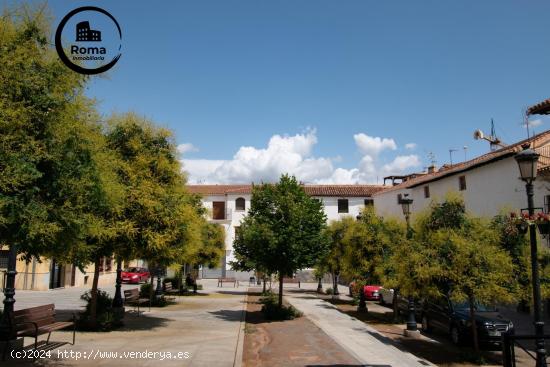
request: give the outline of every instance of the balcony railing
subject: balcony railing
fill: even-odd
[[[224,217],[222,218],[214,218],[213,213],[210,214],[210,218],[208,218],[212,221],[228,221],[232,220],[233,213],[232,209],[226,208],[225,210]]]

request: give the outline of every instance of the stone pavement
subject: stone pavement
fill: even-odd
[[[216,288],[216,281],[202,280],[205,291],[200,291],[203,295],[179,297],[176,304],[163,308],[153,308],[138,317],[132,312],[127,314],[125,326],[121,329],[107,333],[77,332],[76,345],[65,344],[53,350],[51,359],[43,359],[32,365],[60,366],[192,366],[225,367],[241,365],[244,334],[244,314],[246,287],[235,288],[228,286],[221,288]],[[16,309],[53,302],[61,311],[78,310],[84,305],[78,298],[85,290],[81,288],[71,288],[51,291],[21,291],[16,294]],[[70,340],[71,334],[65,331],[52,333],[52,342],[65,342]],[[73,352],[73,356],[80,352],[80,361],[60,355],[63,351]],[[169,359],[158,352],[181,353],[181,358]],[[30,362],[12,361],[2,365],[15,365],[20,366],[31,365]],[[146,356],[144,352],[157,352],[157,355]],[[31,344],[31,339],[26,338],[26,344]],[[121,354],[136,352],[133,356]],[[188,353],[189,358],[185,358],[184,352]],[[112,292],[114,288],[104,289]],[[105,357],[111,351],[110,358]],[[137,287],[125,285],[126,288]]]
[[[304,315],[365,366],[372,367],[413,367],[436,366],[431,363],[399,349],[387,338],[371,327],[361,321],[340,312],[331,304],[303,291],[285,288],[285,300],[304,313]],[[340,289],[343,294],[346,289]]]

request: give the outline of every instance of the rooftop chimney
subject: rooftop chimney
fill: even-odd
[[[428,172],[429,174],[437,172],[436,171],[436,166],[433,164],[428,167]]]

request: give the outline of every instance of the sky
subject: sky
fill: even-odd
[[[309,183],[382,183],[383,176],[423,171],[434,159],[438,166],[450,162],[449,149],[453,149],[453,163],[488,152],[488,142],[473,140],[473,132],[478,128],[489,134],[491,118],[495,121],[497,135],[505,142],[512,143],[528,136],[524,125],[524,112],[527,107],[550,97],[550,20],[550,2],[541,0],[432,1],[310,0],[246,1],[206,0],[202,1],[93,1],[116,17],[122,29],[122,57],[108,75],[92,78],[87,95],[97,98],[101,113],[135,111],[174,131],[183,165],[191,183],[243,183],[275,180],[286,171]],[[51,0],[49,4],[54,18],[54,28],[71,9],[91,2]],[[533,115],[532,126],[537,132],[550,129],[550,119]]]

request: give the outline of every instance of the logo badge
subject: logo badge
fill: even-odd
[[[72,10],[60,22],[55,35],[55,44],[58,55],[64,64],[74,71],[82,74],[91,75],[102,73],[110,69],[117,63],[121,56],[122,36],[121,29],[115,18],[105,10],[94,6],[85,6]]]

